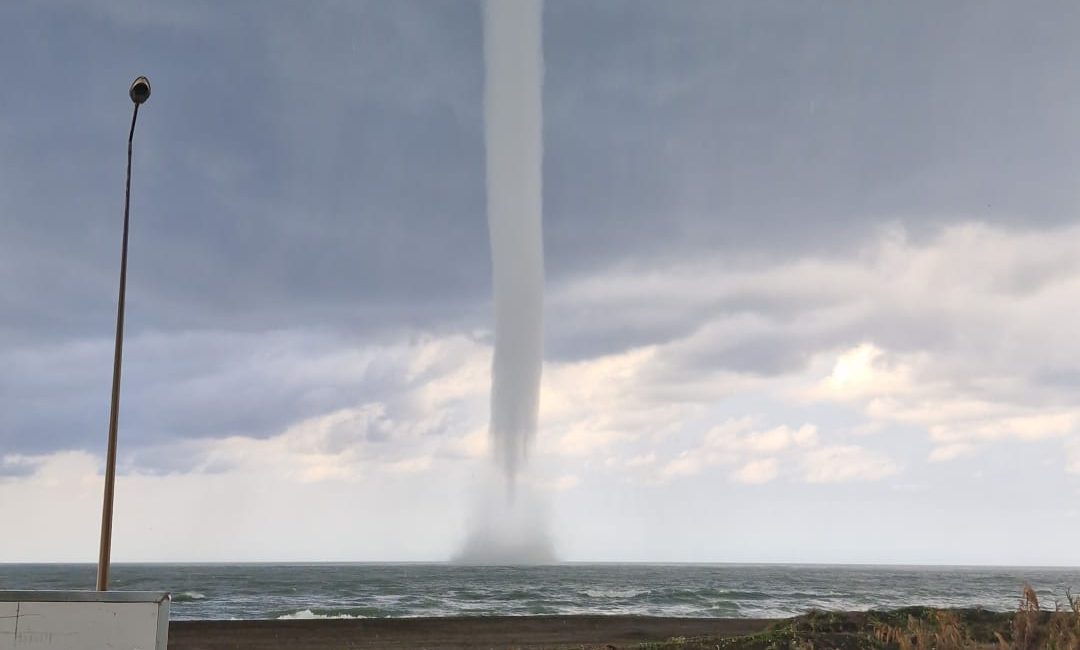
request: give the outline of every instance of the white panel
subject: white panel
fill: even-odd
[[[84,592],[6,592],[8,596],[17,596],[8,600],[3,599],[4,593],[0,591],[0,650],[87,650],[91,649],[130,650],[165,650],[167,641],[168,598],[161,594],[160,600],[142,599],[142,594],[128,594]]]
[[[14,650],[14,638],[16,626],[16,617],[19,604],[14,602],[0,602],[0,650]]]
[[[157,624],[157,603],[98,603],[94,602],[66,603],[23,602],[19,610],[18,649],[48,648],[52,650],[77,650],[91,648],[109,648],[117,650],[154,650],[156,646]]]

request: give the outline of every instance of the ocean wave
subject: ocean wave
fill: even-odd
[[[1051,593],[1056,585],[1080,584],[1080,571],[1060,569],[919,569],[826,567],[594,565],[572,565],[518,569],[482,569],[440,565],[356,565],[225,565],[219,566],[163,565],[123,567],[118,586],[136,590],[167,590],[172,592],[174,620],[216,619],[376,619],[421,616],[556,615],[584,614],[716,617],[781,618],[803,613],[809,609],[838,610],[890,609],[911,604],[983,608],[995,611],[1015,609],[1017,585],[1028,579],[1043,593]],[[85,582],[86,567],[0,565],[0,584],[16,583],[34,588],[77,587]]]
[[[729,589],[721,589],[714,592],[716,596],[732,599],[755,600],[760,600],[771,599],[772,597],[769,593],[760,591]]]
[[[582,592],[587,596],[593,598],[633,598],[638,596],[650,594],[652,590],[644,589],[634,589],[587,589]]]
[[[724,600],[726,601],[716,601],[711,606],[709,610],[721,612],[726,616],[737,616],[742,609],[742,608],[737,602]]]

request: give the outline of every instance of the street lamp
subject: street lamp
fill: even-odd
[[[118,420],[124,324],[130,200],[132,149],[133,139],[139,106],[149,98],[151,90],[148,78],[139,75],[129,87],[129,96],[135,105],[128,139],[127,164],[118,307],[117,311],[112,386],[109,419],[108,442],[101,530],[96,587],[97,591],[107,591],[111,548]]]

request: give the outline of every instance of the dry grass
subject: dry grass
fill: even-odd
[[[928,618],[918,618],[909,615],[906,625],[902,627],[884,626],[875,630],[875,637],[886,648],[895,648],[899,650],[923,650],[932,648],[939,650],[962,650],[987,647],[987,643],[981,643],[973,637],[967,626],[963,625],[955,613],[947,610],[934,611]]]
[[[1066,603],[1056,602],[1054,613],[1043,611],[1040,607],[1037,595],[1030,585],[1025,585],[1019,610],[1013,622],[1013,648],[1020,650],[1046,649],[1051,650],[1080,650],[1080,597],[1075,597],[1066,589]]]
[[[1013,615],[977,609],[955,610],[939,610],[922,607],[913,607],[886,612],[817,612],[780,622],[768,631],[752,636],[729,638],[682,638],[639,646],[651,650],[972,650],[1080,650],[1080,598],[1066,591],[1064,603],[1057,603],[1053,610],[1041,608],[1037,594],[1029,585],[1025,584],[1017,611]]]
[[[917,618],[911,615],[904,626],[881,626],[875,632],[875,637],[884,648],[899,650],[965,650],[981,648],[1003,650],[1080,650],[1080,597],[1074,597],[1067,589],[1065,604],[1057,603],[1054,611],[1042,610],[1036,591],[1025,583],[1017,611],[1008,630],[992,631],[994,641],[973,633],[973,629],[960,620],[955,612],[944,610],[934,611],[929,617]]]
[[[1013,648],[1017,650],[1080,650],[1080,598],[1074,597],[1068,589],[1065,595],[1067,603],[1056,602],[1054,612],[1042,610],[1036,593],[1030,585],[1025,585],[1019,608],[1012,624],[1012,637],[1011,644],[1001,643],[1000,648]]]

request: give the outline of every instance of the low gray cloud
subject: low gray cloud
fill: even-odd
[[[207,331],[186,334],[137,336],[127,341],[121,423],[126,445],[137,447],[175,439],[239,435],[262,437],[276,434],[295,421],[352,405],[362,400],[399,404],[410,398],[405,389],[425,376],[406,378],[407,358],[391,349],[364,348],[318,332],[269,332],[262,335]],[[7,371],[0,378],[0,389],[14,407],[0,411],[0,447],[33,454],[60,448],[96,449],[104,439],[112,356],[111,342],[93,341],[21,349],[0,357]]]

